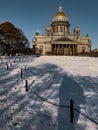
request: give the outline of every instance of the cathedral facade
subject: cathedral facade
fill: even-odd
[[[72,56],[77,55],[83,53],[90,53],[91,49],[91,45],[90,38],[88,35],[84,36],[81,36],[80,33],[80,29],[79,27],[75,27],[73,31],[73,35],[71,35],[69,31],[70,27],[70,25],[69,20],[67,16],[63,11],[61,6],[60,6],[57,13],[55,15],[52,20],[52,23],[46,27],[46,34],[44,35],[42,35],[38,33],[37,32],[33,40],[33,47],[37,48],[36,49],[36,53],[40,53],[42,55],[74,55]]]

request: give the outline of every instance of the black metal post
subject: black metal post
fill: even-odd
[[[2,65],[3,63],[3,58],[2,60]]]
[[[26,92],[28,92],[28,81],[26,80],[25,82]]]
[[[7,68],[7,72],[9,68],[8,63],[6,63],[6,64]]]
[[[35,49],[35,45],[33,45],[33,55],[37,54],[36,53]]]
[[[74,115],[74,103],[72,99],[70,101],[70,122],[73,123]]]
[[[10,67],[12,67],[12,62],[10,62]]]
[[[21,67],[21,78],[22,80],[23,71]]]
[[[25,73],[26,71],[26,65],[25,67]]]

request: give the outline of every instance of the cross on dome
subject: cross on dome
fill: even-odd
[[[57,11],[62,12],[62,6],[59,6],[59,10]]]

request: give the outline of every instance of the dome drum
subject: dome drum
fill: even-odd
[[[52,22],[51,26],[57,25],[61,25],[68,26],[69,28],[70,25],[68,21],[54,21],[56,22]]]

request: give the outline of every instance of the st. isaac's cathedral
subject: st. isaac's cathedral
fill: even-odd
[[[67,16],[63,11],[61,6],[59,6],[58,12],[54,15],[51,25],[47,26],[46,29],[46,33],[45,35],[41,35],[38,33],[37,32],[33,40],[33,45],[36,49],[36,53],[40,52],[42,56],[43,55],[74,55],[72,56],[77,55],[83,53],[89,53],[91,50],[91,46],[90,37],[88,35],[84,36],[81,36],[80,33],[80,29],[79,27],[75,27],[73,31],[73,35],[71,35],[69,31],[70,25],[69,20]]]

